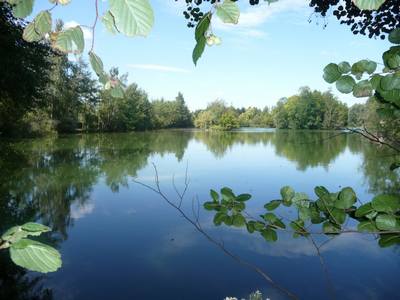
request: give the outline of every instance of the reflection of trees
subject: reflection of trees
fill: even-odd
[[[297,168],[300,170],[305,170],[309,167],[323,166],[327,168],[330,162],[334,160],[337,156],[345,150],[347,142],[347,136],[345,135],[338,134],[338,132],[320,131],[311,131],[277,130],[272,141],[275,147],[277,155],[283,156],[288,159],[297,163]]]
[[[251,145],[260,144],[267,145],[271,140],[275,132],[251,132],[229,131],[195,131],[194,138],[199,141],[200,141],[206,145],[207,149],[217,157],[222,157],[226,154],[227,150],[233,147],[233,145],[238,144],[244,145],[245,144]]]
[[[136,176],[136,172],[145,166],[150,155],[173,153],[178,160],[182,159],[192,133],[181,131],[170,131],[161,133],[153,132],[149,133],[70,136],[66,138],[54,139],[27,140],[16,142],[0,141],[0,234],[13,225],[37,220],[51,227],[54,231],[45,237],[49,243],[56,247],[62,240],[67,238],[67,228],[73,224],[71,213],[71,205],[75,204],[81,207],[86,204],[90,198],[93,186],[97,183],[100,177],[104,176],[107,184],[112,190],[117,191],[120,185],[127,184],[128,176]],[[27,276],[25,271],[11,263],[7,251],[1,251],[0,256],[0,299],[52,299],[51,290],[43,289],[41,283],[43,276]]]
[[[252,145],[259,144],[266,145],[270,143],[274,146],[277,154],[297,163],[299,169],[304,171],[307,167],[320,166],[327,167],[332,160],[345,150],[347,141],[347,137],[334,132],[322,131],[308,131],[278,130],[271,132],[239,132],[241,131],[231,132],[199,131],[195,133],[194,137],[204,143],[210,151],[217,157],[221,157],[225,155],[228,149],[232,148],[236,144],[243,144]]]

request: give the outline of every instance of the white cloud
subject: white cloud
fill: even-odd
[[[84,39],[87,40],[91,40],[92,38],[92,34],[91,30],[85,27],[81,26],[84,35]],[[69,21],[64,24],[64,28],[68,29],[69,28],[75,27],[81,24],[77,23],[79,22],[73,21]]]
[[[73,205],[71,208],[71,218],[75,219],[79,219],[84,217],[92,213],[95,207],[96,206],[92,203],[87,203],[83,204]]]
[[[184,73],[189,73],[189,71],[185,69],[177,67],[163,65],[155,64],[128,64],[128,66],[129,68],[146,70],[158,71],[165,72]]]

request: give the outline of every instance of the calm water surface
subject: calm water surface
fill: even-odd
[[[383,192],[398,192],[400,188],[400,174],[387,172],[390,163],[389,154],[355,136],[326,132],[250,130],[226,133],[215,133],[196,131],[166,131],[141,133],[71,136],[54,139],[0,141],[0,232],[15,224],[36,220],[50,225],[55,232],[45,238],[61,251],[64,265],[58,272],[42,276],[24,271],[14,266],[5,252],[0,253],[0,299],[186,299],[190,300],[221,299],[227,296],[243,297],[258,289],[271,300],[287,298],[269,285],[257,274],[239,265],[206,240],[156,194],[134,183],[133,178],[148,184],[154,183],[153,162],[157,167],[162,188],[171,199],[177,199],[171,183],[173,175],[179,189],[183,187],[186,165],[190,179],[185,208],[190,213],[192,197],[197,196],[201,203],[208,200],[209,190],[228,186],[238,193],[251,193],[253,198],[248,204],[248,210],[253,214],[261,213],[265,202],[279,197],[280,186],[289,185],[312,196],[314,185],[324,185],[333,192],[345,186],[352,186],[360,198],[369,201],[375,194]],[[206,230],[218,240],[223,240],[227,248],[262,268],[277,282],[303,299],[329,299],[330,295],[325,274],[313,247],[307,240],[280,235],[277,243],[269,244],[256,235],[249,235],[243,230],[215,227],[212,222],[212,213],[201,210],[200,220]],[[400,247],[380,249],[373,237],[355,234],[337,237],[321,249],[338,299],[399,299],[398,292],[400,269]]]

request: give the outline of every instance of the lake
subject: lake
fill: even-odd
[[[368,201],[377,193],[400,191],[400,172],[389,173],[390,153],[354,135],[323,131],[291,131],[260,129],[245,129],[234,132],[211,132],[184,130],[112,134],[93,134],[29,140],[4,140],[0,142],[0,232],[13,225],[35,220],[51,226],[54,231],[45,238],[61,252],[64,264],[59,271],[45,275],[27,272],[13,265],[6,251],[0,252],[0,299],[186,299],[190,300],[221,299],[228,296],[243,297],[259,289],[269,299],[287,299],[285,295],[263,280],[261,276],[237,263],[207,240],[158,195],[135,182],[153,185],[155,176],[153,163],[157,169],[161,188],[172,201],[179,201],[172,182],[173,177],[178,189],[183,189],[187,171],[189,185],[182,208],[192,217],[192,206],[209,200],[209,190],[228,186],[238,193],[249,193],[254,196],[248,203],[248,211],[253,214],[263,213],[266,201],[278,199],[281,186],[290,185],[297,191],[307,193],[314,198],[313,188],[320,184],[335,192],[346,186],[352,186],[361,200]],[[236,254],[264,270],[273,280],[303,299],[398,299],[398,287],[400,271],[400,247],[380,248],[373,236],[362,234],[344,234],[327,243],[321,250],[328,274],[324,270],[312,244],[304,238],[294,239],[289,235],[280,235],[277,243],[268,243],[261,237],[241,229],[213,226],[213,213],[199,208],[199,218],[202,228]]]

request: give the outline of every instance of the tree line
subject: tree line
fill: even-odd
[[[185,128],[194,126],[198,128],[228,130],[241,127],[272,127],[286,129],[338,129],[348,126],[360,126],[361,122],[375,122],[378,117],[370,118],[376,110],[371,103],[361,107],[364,113],[360,114],[360,105],[350,109],[329,91],[321,92],[305,87],[301,88],[298,94],[279,100],[275,107],[260,109],[255,107],[235,108],[220,100],[209,103],[206,109],[190,112],[181,93],[172,102],[162,99],[150,101],[148,95],[134,83],[127,84],[127,74],[120,74],[117,68],[112,68],[109,73],[110,78],[118,79],[126,90],[121,97],[115,97],[110,89],[101,89],[89,70],[87,64],[81,60],[71,60],[67,55],[53,49],[44,42],[29,43],[23,40],[22,33],[26,23],[13,17],[7,4],[0,3],[0,40],[1,44],[0,57],[2,67],[0,71],[0,133],[4,136],[39,136],[55,133],[128,131],[167,128]],[[62,22],[57,22],[56,30],[62,31],[63,26]]]

